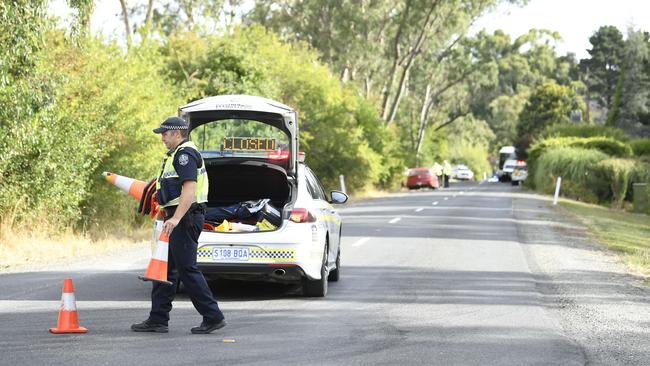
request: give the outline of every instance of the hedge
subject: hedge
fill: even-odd
[[[544,151],[535,167],[533,182],[537,189],[546,193],[553,193],[557,177],[562,177],[562,195],[568,197],[588,202],[596,203],[601,201],[600,196],[609,192],[609,183],[596,175],[592,170],[595,165],[609,158],[606,154],[598,150],[572,147],[555,147]]]
[[[597,125],[573,124],[555,124],[548,127],[541,135],[542,138],[561,137],[581,137],[585,138],[594,137],[610,137],[623,142],[627,142],[631,137],[623,130],[616,128]]]
[[[629,145],[610,137],[597,136],[588,138],[576,137],[554,137],[541,140],[533,144],[528,151],[528,166],[533,169],[530,169],[529,180],[535,184],[534,176],[536,173],[535,165],[542,154],[548,149],[562,147],[572,147],[584,149],[595,149],[603,153],[613,157],[628,157],[632,155],[632,151]]]
[[[650,139],[638,139],[630,142],[631,147],[635,156],[650,156]]]

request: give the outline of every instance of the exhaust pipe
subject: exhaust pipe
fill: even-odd
[[[273,273],[275,274],[273,275],[280,276],[284,276],[286,273],[287,272],[283,269],[276,269]]]

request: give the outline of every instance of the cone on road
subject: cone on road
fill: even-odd
[[[102,174],[108,182],[113,184],[136,199],[141,200],[143,194],[146,186],[148,186],[146,182],[123,176],[108,172],[103,172]]]
[[[73,282],[71,278],[65,278],[62,294],[61,307],[59,311],[57,326],[56,328],[49,328],[50,332],[55,334],[72,333],[87,333],[87,329],[79,326]]]
[[[172,285],[172,282],[168,281],[167,277],[168,267],[168,259],[169,235],[162,231],[157,242],[156,250],[154,252],[148,266],[147,270],[143,276],[139,276],[137,277],[144,281],[152,281],[170,285]]]

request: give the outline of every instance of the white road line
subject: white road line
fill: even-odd
[[[401,218],[399,217],[397,217],[392,219],[387,223],[392,224],[396,223],[401,220]]]
[[[420,212],[425,208],[419,208],[414,211],[416,212]]]
[[[444,200],[448,200],[449,198],[448,197],[444,197]]]
[[[365,237],[358,240],[354,243],[351,245],[354,247],[358,247],[364,244],[371,239],[369,237]]]
[[[460,194],[463,195],[464,193],[464,191],[460,191]]]
[[[431,204],[433,205],[437,205],[438,203],[438,201],[435,201]]]

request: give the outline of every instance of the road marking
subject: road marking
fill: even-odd
[[[399,217],[397,217],[392,219],[387,223],[392,224],[396,223],[401,220],[401,218]]]
[[[438,201],[435,201],[431,204],[436,205],[438,204]]]
[[[464,193],[464,191],[461,191],[460,194],[463,195]]]
[[[448,200],[448,197],[444,197],[444,200]]]
[[[425,208],[419,208],[414,211],[416,212],[420,212]]]
[[[369,237],[365,237],[358,240],[354,243],[351,245],[354,247],[358,247],[364,244],[371,239]]]

